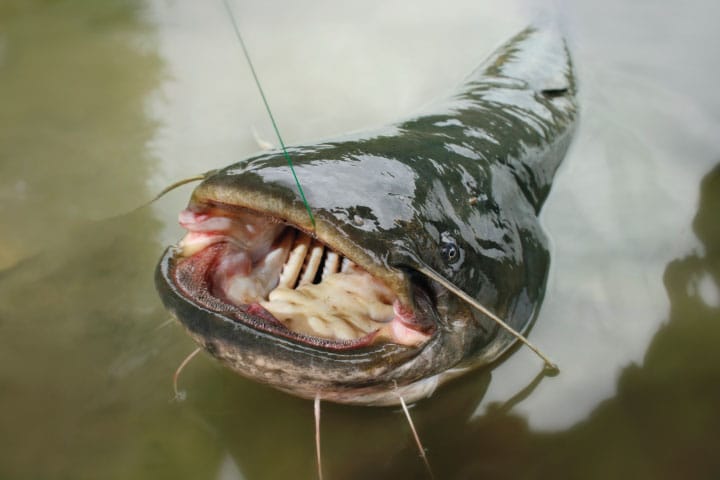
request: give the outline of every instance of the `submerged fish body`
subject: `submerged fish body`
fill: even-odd
[[[316,220],[312,225],[281,152],[269,152],[238,162],[207,177],[196,189],[180,221],[190,232],[179,246],[168,248],[157,269],[156,282],[164,303],[202,347],[238,373],[303,397],[358,404],[379,405],[396,404],[401,394],[408,402],[429,395],[442,381],[497,359],[516,340],[492,321],[419,272],[425,268],[437,272],[521,332],[528,329],[542,301],[550,258],[537,216],[550,189],[553,176],[570,143],[577,112],[572,64],[564,41],[556,31],[529,27],[501,47],[467,79],[456,94],[427,112],[385,128],[332,141],[288,149]]]

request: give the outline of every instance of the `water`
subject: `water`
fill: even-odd
[[[170,181],[233,162],[257,150],[253,134],[273,142],[272,130],[220,2],[106,0],[101,2],[4,0],[0,10],[0,290],[0,478],[188,478],[247,479],[314,478],[312,404],[240,379],[201,354],[180,377],[187,400],[173,401],[172,372],[195,346],[163,310],[152,285],[152,270],[163,247],[181,235],[174,219],[188,197],[188,186],[152,206],[135,209]],[[572,43],[580,80],[582,120],[572,149],[560,171],[541,218],[552,240],[553,263],[545,304],[530,338],[559,364],[563,372],[555,378],[537,377],[541,364],[530,352],[520,348],[494,369],[469,374],[411,410],[438,478],[718,478],[720,434],[720,250],[720,96],[717,91],[720,34],[714,26],[720,10],[714,2],[583,2],[557,7]],[[494,46],[509,37],[541,10],[536,4],[465,1],[449,2],[258,2],[236,1],[233,6],[287,144],[300,143],[391,121],[450,91]],[[399,410],[323,406],[323,453],[328,478],[423,478],[424,470]]]

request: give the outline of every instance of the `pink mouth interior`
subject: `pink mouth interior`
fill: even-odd
[[[203,298],[212,297],[212,307],[220,303],[226,308],[241,311],[253,318],[255,326],[283,336],[292,337],[309,343],[339,348],[349,348],[363,346],[376,342],[390,342],[415,347],[427,341],[433,333],[419,327],[411,307],[402,304],[392,290],[352,261],[333,251],[323,243],[290,226],[246,209],[232,211],[211,207],[192,207],[180,213],[179,222],[188,232],[179,245],[185,258],[178,265],[179,271],[184,269],[185,283],[204,283],[202,295],[195,292],[199,285],[187,286],[185,294]]]

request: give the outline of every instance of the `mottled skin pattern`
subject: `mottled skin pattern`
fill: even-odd
[[[168,251],[158,267],[157,284],[164,301],[199,344],[239,373],[309,399],[319,393],[323,398],[339,402],[377,405],[397,403],[399,393],[411,401],[427,395],[441,382],[465,370],[492,362],[515,341],[484,315],[475,312],[450,293],[415,272],[423,264],[430,266],[520,331],[527,331],[542,300],[550,258],[537,216],[556,171],[568,147],[576,118],[575,84],[568,51],[562,38],[552,30],[528,28],[505,44],[468,78],[456,95],[412,119],[379,130],[319,144],[288,149],[317,221],[316,236],[388,283],[424,320],[437,323],[432,339],[417,349],[386,343],[349,351],[331,351],[272,336],[223,315],[220,304],[217,309],[201,308],[180,293],[169,277],[175,262],[173,249]],[[251,207],[312,232],[312,228],[281,152],[272,152],[244,160],[210,176],[195,190],[191,204],[216,203]],[[445,244],[455,244],[457,254],[452,261],[442,251]],[[431,298],[416,294],[418,284],[428,291]]]

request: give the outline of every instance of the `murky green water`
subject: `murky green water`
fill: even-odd
[[[188,399],[173,401],[172,373],[194,345],[162,309],[152,284],[152,271],[164,245],[179,237],[175,219],[190,190],[182,189],[153,206],[129,212],[170,181],[234,161],[256,150],[252,132],[272,140],[272,131],[219,2],[104,0],[4,0],[0,5],[0,415],[0,479],[314,478],[313,405],[236,377],[203,355],[190,364],[180,380]],[[542,217],[553,243],[553,264],[546,301],[530,337],[560,364],[563,373],[553,378],[537,377],[539,361],[522,348],[493,369],[468,375],[412,409],[437,478],[631,478],[635,479],[720,478],[720,221],[720,96],[717,92],[720,8],[713,2],[583,2],[560,8],[571,39],[581,82],[582,119],[575,144],[560,172]],[[526,24],[536,5],[461,1],[441,5],[430,2],[238,2],[233,3],[287,143],[303,142],[397,119],[450,90],[493,47]],[[400,411],[324,405],[322,429],[326,478],[424,478],[425,472]]]

